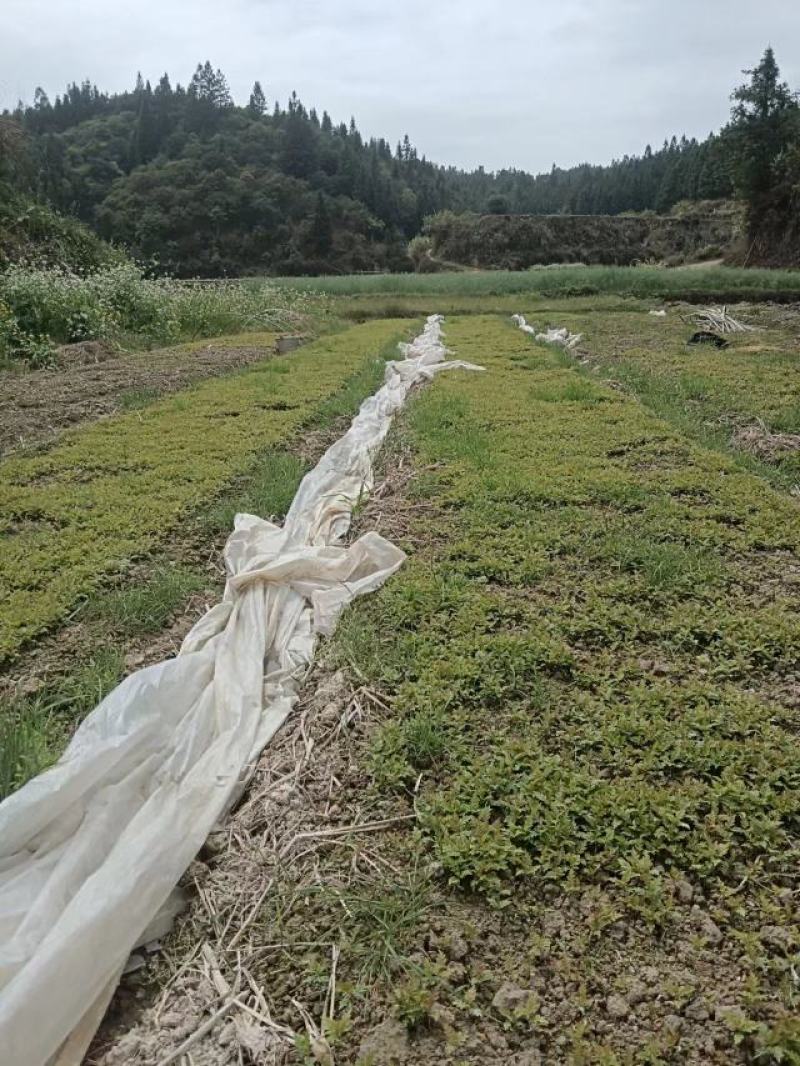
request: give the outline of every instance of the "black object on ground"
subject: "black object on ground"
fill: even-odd
[[[694,333],[687,342],[688,345],[707,344],[712,344],[721,349],[729,347],[729,342],[720,335],[711,331],[702,330]]]

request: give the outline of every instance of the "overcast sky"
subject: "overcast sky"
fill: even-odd
[[[407,132],[422,154],[437,162],[491,169],[513,166],[535,171],[582,161],[602,162],[661,143],[668,134],[704,136],[727,119],[730,92],[741,79],[740,70],[756,63],[765,46],[772,42],[785,79],[800,90],[800,2],[794,0],[385,0],[141,0],[126,4],[105,0],[0,0],[0,108],[31,100],[38,84],[54,97],[69,81],[89,78],[105,91],[132,87],[137,70],[154,82],[164,72],[186,85],[198,61],[208,60],[225,71],[237,102],[246,102],[253,80],[260,79],[268,98],[284,101],[294,89],[306,105],[328,110],[335,122],[355,116],[362,133],[396,140]]]

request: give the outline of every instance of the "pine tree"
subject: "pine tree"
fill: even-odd
[[[225,76],[220,69],[214,70],[208,60],[203,64],[198,64],[187,91],[187,128],[193,132],[208,134],[218,126],[222,113],[234,105]]]
[[[316,168],[316,134],[307,117],[296,99],[292,99],[289,105],[289,112],[285,120],[284,137],[281,156],[282,167],[288,174],[298,178],[308,178]]]
[[[736,89],[732,96],[734,102],[729,130],[729,138],[732,148],[734,180],[738,191],[750,204],[769,191],[773,178],[773,167],[777,158],[787,145],[796,107],[787,84],[780,80],[780,73],[772,48],[768,47],[757,67],[743,72],[751,77],[749,81]]]
[[[330,216],[324,196],[320,191],[317,196],[316,206],[309,233],[309,243],[313,252],[318,255],[323,257],[329,253],[333,242],[333,230]]]
[[[158,149],[159,134],[158,125],[158,119],[154,111],[153,102],[153,93],[149,80],[138,93],[139,103],[131,148],[131,165],[139,165],[150,161],[155,155]]]
[[[248,104],[248,108],[251,113],[259,116],[264,114],[266,109],[266,98],[260,83],[257,79],[253,85]]]
[[[225,108],[231,106],[233,102],[225,76],[220,69],[214,70],[208,60],[203,64],[198,64],[189,86],[189,95],[207,103],[216,108]]]

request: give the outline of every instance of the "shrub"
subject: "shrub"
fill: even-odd
[[[0,270],[7,268],[10,264],[24,262],[42,267],[68,267],[79,274],[125,260],[124,253],[101,239],[77,219],[58,213],[49,206],[13,192],[6,184],[0,183]]]
[[[179,340],[239,331],[296,328],[313,312],[324,315],[327,305],[325,299],[261,282],[183,282],[168,278],[150,278],[132,261],[122,261],[82,275],[61,268],[33,267],[14,263],[0,277],[0,302],[4,309],[0,323],[0,354],[39,365],[52,357],[53,344],[96,339],[168,344]]]
[[[27,333],[21,329],[9,306],[0,299],[0,357],[4,356],[25,361],[34,367],[45,366],[53,360],[54,349],[48,337],[41,334]]]
[[[415,272],[422,272],[425,268],[425,262],[430,258],[432,247],[432,242],[430,237],[421,235],[413,238],[408,245],[408,254],[414,266]]]

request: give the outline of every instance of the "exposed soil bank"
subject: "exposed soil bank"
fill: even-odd
[[[427,227],[433,241],[433,253],[436,258],[474,267],[518,270],[539,264],[570,263],[629,265],[649,260],[683,262],[695,258],[713,258],[727,251],[737,235],[737,221],[734,215],[641,216],[571,215],[544,216],[455,214],[448,212],[432,218]]]

